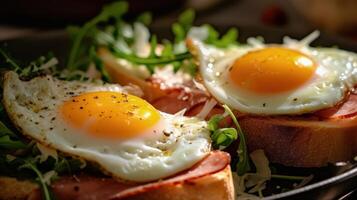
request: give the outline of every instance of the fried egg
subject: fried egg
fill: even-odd
[[[232,46],[226,49],[220,49],[197,40],[188,40],[187,44],[191,52],[195,57],[198,62],[200,74],[204,84],[209,92],[220,102],[226,104],[240,112],[263,115],[300,114],[307,113],[334,106],[343,100],[347,93],[353,89],[357,82],[357,54],[334,48],[313,48],[308,45],[318,36],[318,32],[314,32],[301,41],[297,41],[286,37],[283,44],[265,44],[254,38],[250,38],[247,45]]]
[[[41,144],[67,154],[98,164],[103,171],[108,174],[125,181],[144,182],[156,180],[170,176],[189,168],[206,156],[210,150],[210,137],[206,122],[193,118],[189,118],[178,115],[171,115],[160,112],[144,100],[128,93],[123,87],[113,84],[109,84],[59,80],[50,76],[37,77],[29,81],[21,81],[15,72],[6,72],[4,81],[3,100],[5,108],[10,118],[20,132]]]

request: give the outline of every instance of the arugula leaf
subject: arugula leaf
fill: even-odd
[[[102,76],[102,80],[106,82],[110,82],[110,77],[108,73],[105,69],[104,65],[102,61],[98,56],[96,53],[96,49],[95,46],[92,46],[90,49],[90,53],[91,61],[92,59],[96,68],[100,73]]]
[[[80,160],[73,158],[68,158],[60,157],[58,161],[56,162],[54,166],[54,170],[59,173],[66,173],[64,172],[71,174],[75,171],[79,170],[82,163]]]
[[[213,132],[217,130],[218,128],[219,130],[219,125],[220,121],[224,118],[223,117],[222,115],[215,115],[213,116],[212,116],[208,122],[208,129]]]
[[[173,46],[171,42],[170,41],[164,40],[163,45],[163,49],[161,53],[161,56],[166,57],[168,57],[172,55],[173,53]]]
[[[157,43],[157,39],[156,35],[154,35],[151,37],[150,46],[150,51],[149,58],[157,58],[158,56],[156,55]]]
[[[16,71],[20,69],[20,66],[11,58],[10,57],[4,50],[0,48],[0,54],[5,58],[5,62],[9,63],[11,65],[12,69]]]
[[[235,41],[237,41],[238,35],[238,30],[236,28],[232,28],[230,29],[229,29],[227,33],[224,35],[223,35],[221,39],[216,42],[215,43],[216,46],[221,48],[225,48],[230,45],[238,43]]]
[[[221,40],[219,37],[219,33],[210,25],[204,25],[207,27],[208,31],[208,36],[204,42],[208,44],[210,44],[220,48],[225,48],[229,46],[230,45],[237,45],[238,31],[236,28],[230,28],[226,33],[226,34],[221,37]]]
[[[23,149],[27,147],[27,145],[21,141],[17,139],[11,139],[14,138],[18,138],[16,134],[11,130],[2,122],[0,120],[0,150],[1,148],[9,150]]]
[[[174,23],[172,26],[172,31],[174,35],[175,39],[175,43],[178,43],[182,41],[186,38],[186,33],[183,27],[178,23]]]
[[[231,110],[227,105],[223,105],[225,112],[231,117],[236,128],[219,128],[219,123],[225,118],[221,115],[216,115],[212,116],[208,123],[208,129],[212,132],[211,137],[213,145],[216,148],[223,149],[227,147],[234,141],[239,138],[239,142],[238,151],[239,160],[237,164],[237,172],[239,176],[245,174],[250,168],[249,164],[249,160],[245,137],[239,124],[235,116]]]
[[[17,137],[17,135],[11,130],[2,122],[0,120],[0,136],[7,135],[14,137]],[[1,106],[0,106],[1,108],[3,107]]]
[[[150,12],[145,12],[143,13],[138,16],[136,21],[141,23],[147,26],[151,24],[152,20],[152,16]]]
[[[206,26],[208,31],[208,35],[205,41],[203,41],[207,44],[214,44],[215,42],[216,41],[217,41],[219,37],[219,33],[210,25],[207,24],[203,26]]]
[[[182,27],[185,32],[189,32],[188,31],[191,27],[195,18],[195,13],[193,9],[188,9],[186,10],[179,16],[178,21],[179,23]]]
[[[249,161],[247,147],[245,137],[241,128],[235,116],[231,110],[227,105],[223,105],[223,107],[228,114],[229,114],[233,121],[236,127],[237,133],[238,131],[239,141],[238,152],[239,160],[237,164],[237,172],[239,176],[241,176],[246,173],[249,169]]]
[[[175,43],[178,43],[184,40],[185,40],[187,34],[193,23],[195,17],[195,13],[193,9],[189,9],[185,11],[179,16],[178,21],[172,25],[172,31],[174,35],[175,39]]]
[[[221,150],[226,148],[227,147],[234,141],[237,139],[237,130],[233,128],[223,128],[215,130],[211,136],[213,143],[213,145],[217,148],[221,149]]]
[[[128,4],[125,2],[119,1],[121,2],[115,2],[103,7],[102,12],[91,20],[84,24],[84,26],[80,28],[77,32],[74,37],[74,39],[69,56],[68,63],[67,62],[68,69],[72,70],[76,69],[75,60],[78,59],[79,54],[80,46],[84,38],[92,28],[94,28],[101,22],[107,21],[111,18],[119,18],[126,12],[128,8]]]
[[[189,58],[193,58],[191,54],[187,52],[179,54],[173,55],[170,57],[163,57],[163,56],[155,58],[146,58],[135,56],[137,55],[129,54],[125,53],[116,47],[112,45],[109,46],[109,47],[113,54],[118,57],[125,59],[133,63],[147,65],[159,65],[171,63],[175,61],[181,61]]]
[[[45,181],[43,176],[39,169],[38,169],[36,165],[33,161],[32,159],[28,160],[25,159],[24,162],[25,162],[21,167],[20,165],[19,169],[29,169],[31,170],[37,175],[39,183],[41,187],[44,199],[47,200],[53,200],[54,198],[51,192],[49,187]]]
[[[14,140],[9,137],[11,136],[5,135],[0,137],[0,148],[2,148],[10,150],[23,149],[27,147],[27,145],[22,142],[18,140]]]

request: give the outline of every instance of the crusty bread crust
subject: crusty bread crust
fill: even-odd
[[[169,185],[145,192],[137,194],[123,198],[115,198],[111,200],[115,200],[152,200],[212,200],[234,200],[234,189],[231,170],[229,165],[222,170],[214,174],[212,174],[192,180],[188,180],[178,184],[173,184]]]
[[[353,126],[334,126],[332,122],[328,122],[322,123],[318,121],[302,121],[297,119],[293,120],[283,120],[283,118],[272,119],[265,117],[260,117],[248,116],[239,119],[239,122],[246,136],[249,150],[253,151],[257,149],[263,149],[271,162],[283,164],[288,166],[303,167],[319,167],[324,166],[328,163],[333,163],[339,161],[347,161],[353,158],[357,153],[356,143],[357,139],[357,126],[356,119]]]

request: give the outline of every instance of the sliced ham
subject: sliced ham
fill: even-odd
[[[342,102],[342,103],[330,108],[321,110],[314,113],[314,115],[327,119],[339,119],[355,117],[357,114],[357,94],[352,93],[346,98],[348,99],[344,102]]]
[[[101,178],[82,175],[78,175],[77,177],[63,177],[52,184],[52,188],[57,200],[107,200],[140,199],[139,197],[160,189],[173,187],[177,185],[191,184],[195,184],[195,181],[199,179],[219,172],[228,167],[230,162],[230,156],[226,153],[219,151],[215,151],[210,153],[207,157],[188,170],[166,179],[151,183],[143,184],[134,184],[119,182],[111,178]],[[30,195],[29,200],[41,200],[41,192],[37,189]]]

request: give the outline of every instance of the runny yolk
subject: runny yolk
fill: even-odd
[[[160,119],[160,114],[154,107],[144,100],[135,96],[127,94],[115,92],[92,92],[86,93],[74,97],[62,105],[61,110],[62,115],[65,120],[74,127],[94,136],[98,138],[107,139],[128,139],[140,135],[150,128],[157,124]]]
[[[257,94],[274,94],[293,90],[301,86],[311,79],[317,67],[314,61],[306,55],[298,51],[280,47],[270,47],[250,52],[237,59],[230,70],[230,78],[237,87]]]

